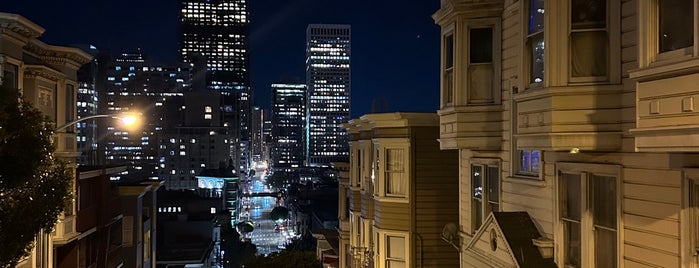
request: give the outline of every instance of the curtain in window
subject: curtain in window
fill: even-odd
[[[608,44],[606,31],[588,31],[584,32],[575,32],[571,33],[571,73],[573,77],[583,77],[606,76],[607,72]]]
[[[404,149],[386,149],[386,175],[387,193],[395,195],[407,195],[406,189],[407,185],[404,181],[404,166],[403,159]]]

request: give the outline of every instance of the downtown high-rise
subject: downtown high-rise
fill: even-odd
[[[129,168],[127,172],[114,178],[132,177],[157,179],[160,167],[159,154],[160,140],[164,134],[163,129],[173,123],[164,121],[167,111],[163,105],[169,99],[175,97],[182,97],[183,91],[189,87],[189,82],[190,71],[187,65],[164,65],[147,60],[140,51],[132,53],[123,53],[113,59],[105,53],[99,56],[98,87],[100,95],[98,109],[100,114],[140,113],[142,121],[137,128],[131,129],[120,126],[116,120],[102,120],[98,125],[99,134],[95,140],[98,148],[104,150],[104,155],[108,164],[126,164]]]
[[[349,162],[348,134],[341,124],[349,120],[350,112],[351,74],[350,69],[351,41],[351,29],[349,25],[324,24],[310,24],[306,32],[306,52],[307,106],[306,161],[308,166],[326,166],[333,162]]]
[[[223,106],[223,120],[227,122],[231,157],[236,161],[239,172],[247,170],[251,161],[251,147],[250,142],[252,99],[250,87],[248,38],[249,32],[249,14],[246,0],[186,0],[181,3],[180,18],[180,51],[183,62],[190,63],[200,60],[205,61],[206,71],[193,73],[193,80],[203,76],[206,89],[219,91],[221,95],[221,102]]]
[[[290,83],[276,83],[271,85],[272,93],[272,134],[271,163],[273,170],[285,170],[302,167],[305,160],[304,145],[305,134],[306,94],[306,85],[299,83]]]

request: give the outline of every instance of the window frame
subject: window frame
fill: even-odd
[[[370,191],[371,193],[371,188],[369,184],[372,180],[372,174],[374,171],[373,159],[374,161],[373,152],[373,142],[370,140],[359,140],[358,143],[360,148],[361,160],[361,171],[359,179],[360,184],[358,186],[362,192]]]
[[[699,268],[699,168],[685,168],[682,185],[682,208],[680,216],[681,231],[680,236],[689,238],[681,242],[681,251],[682,267],[693,268]]]
[[[379,238],[378,242],[376,246],[377,251],[376,256],[378,257],[374,262],[382,264],[381,267],[388,267],[387,263],[389,259],[388,255],[389,245],[388,246],[389,237],[399,237],[404,239],[404,248],[405,258],[402,260],[405,261],[405,267],[411,267],[411,250],[410,252],[411,237],[410,233],[398,231],[375,228]]]
[[[561,182],[563,173],[580,175],[581,181],[581,220],[580,227],[581,231],[580,235],[581,245],[581,267],[594,267],[594,233],[593,229],[594,219],[589,202],[591,194],[591,179],[593,175],[612,177],[616,180],[615,183],[616,191],[615,195],[616,206],[615,210],[616,216],[616,267],[623,267],[623,258],[624,254],[623,245],[624,241],[623,228],[624,224],[622,207],[623,201],[622,177],[621,166],[617,165],[586,163],[562,162],[556,162],[556,173],[554,199],[555,197],[554,222],[554,238],[556,251],[554,255],[556,263],[565,264],[565,232],[562,217],[562,211],[563,207],[562,200],[563,195]]]
[[[537,0],[529,0],[525,1],[520,1],[522,4],[522,41],[523,48],[522,65],[522,82],[524,86],[522,90],[526,91],[532,89],[542,88],[546,86],[548,77],[550,74],[546,71],[547,67],[546,61],[547,57],[547,51],[546,47],[547,41],[547,16],[544,16],[544,27],[540,32],[536,32],[532,34],[529,34],[529,18],[531,3],[533,1],[539,1]],[[532,76],[533,69],[530,40],[537,35],[541,35],[544,42],[544,63],[543,61],[544,76],[541,82],[536,82],[530,81]],[[544,1],[544,10],[549,10],[550,2],[548,1]]]
[[[375,177],[375,198],[380,201],[387,201],[408,203],[411,190],[410,184],[412,173],[412,155],[410,139],[406,138],[377,138],[373,140],[374,146],[373,148],[379,152],[378,159],[378,165]],[[403,150],[403,184],[405,191],[405,195],[402,196],[388,193],[387,179],[386,174],[387,167],[386,156],[388,149],[398,149]]]
[[[361,153],[361,149],[358,141],[351,141],[350,144],[351,155],[350,160],[351,169],[350,170],[350,189],[356,189],[362,185],[360,185],[361,179],[361,167],[362,165],[361,160],[362,158]]]
[[[607,70],[605,75],[601,76],[583,76],[577,77],[573,76],[573,54],[572,43],[573,33],[584,32],[591,32],[591,28],[577,29],[572,29],[572,8],[571,1],[562,1],[567,5],[566,9],[568,15],[566,19],[567,27],[566,41],[567,43],[567,64],[568,70],[567,75],[569,79],[570,83],[607,83],[613,80],[618,80],[614,78],[619,76],[620,64],[620,38],[618,34],[608,34],[611,33],[618,33],[620,30],[620,23],[614,20],[610,14],[619,14],[620,10],[620,1],[606,1],[605,27],[603,31],[607,34],[607,53],[606,66]]]
[[[458,105],[478,106],[487,105],[498,105],[502,103],[501,74],[501,54],[502,41],[501,34],[502,30],[501,25],[501,20],[498,16],[497,18],[474,19],[464,21],[461,26],[462,32],[459,43],[463,45],[464,49],[463,53],[459,53],[460,57],[457,56],[455,64],[459,64],[459,84],[454,85],[461,85],[454,88],[454,103]],[[471,93],[473,89],[471,85],[472,80],[469,74],[472,66],[486,65],[487,64],[491,65],[492,69],[491,90],[491,100],[477,100],[471,99]],[[471,63],[471,30],[476,29],[484,29],[489,28],[492,30],[491,63]]]
[[[534,180],[542,180],[543,176],[542,175],[543,169],[542,167],[544,163],[543,158],[544,151],[536,149],[516,149],[516,147],[513,151],[514,153],[512,157],[513,168],[511,169],[515,172],[511,175],[521,178],[524,178]],[[531,171],[525,171],[521,170],[521,153],[524,151],[530,151],[530,155],[535,151],[539,151],[539,164],[538,171],[535,172]],[[530,169],[531,167],[531,158],[530,156]]]
[[[699,0],[690,0],[693,2],[694,10],[692,21],[693,25],[693,34],[694,38],[692,46],[664,52],[660,52],[659,36],[660,26],[660,13],[659,15],[660,8],[658,4],[660,0],[639,0],[638,5],[638,16],[639,25],[638,30],[640,38],[638,44],[640,53],[638,61],[641,68],[658,66],[676,63],[690,59],[699,56],[699,10]]]
[[[481,177],[481,189],[489,189],[490,185],[490,173],[489,168],[494,167],[498,169],[498,186],[497,184],[498,198],[497,203],[498,207],[498,211],[502,211],[502,171],[500,159],[480,158],[474,158],[470,160],[469,171],[469,185],[470,199],[469,197],[471,212],[470,223],[472,234],[474,234],[480,228],[487,217],[492,211],[490,205],[491,204],[489,191],[482,190],[480,201],[481,221],[480,223],[476,222],[476,207],[474,200],[476,199],[473,185],[473,166],[480,166],[483,174]]]
[[[440,67],[441,73],[441,108],[451,107],[455,105],[455,98],[456,100],[455,91],[456,79],[455,72],[458,56],[457,58],[458,53],[456,48],[458,47],[458,42],[454,24],[451,24],[445,27],[442,27],[441,42],[441,63]],[[451,36],[452,44],[452,57],[451,66],[447,67],[447,39]],[[451,80],[447,79],[450,74]]]

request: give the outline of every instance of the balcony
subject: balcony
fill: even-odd
[[[51,234],[54,241],[54,244],[61,245],[69,243],[79,235],[76,229],[76,217],[73,215],[68,216],[62,215],[57,222],[54,230]]]
[[[533,149],[561,151],[567,151],[574,147],[586,151],[615,151],[621,149],[622,139],[622,85],[591,85],[589,86],[559,87],[553,87],[529,90],[513,95],[514,105],[513,119],[517,149]]]
[[[635,138],[636,151],[643,152],[699,152],[699,112],[694,103],[699,97],[699,89],[696,85],[699,81],[699,58],[672,64],[637,70],[630,72],[630,77],[636,81],[636,111],[637,115],[636,128],[629,130]]]

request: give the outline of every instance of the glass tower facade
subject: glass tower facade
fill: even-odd
[[[304,135],[306,107],[306,85],[295,83],[276,83],[271,85],[273,105],[272,110],[272,128],[273,146],[271,154],[272,160],[272,166],[274,170],[284,170],[290,168],[295,168],[302,167],[305,160],[304,147]]]
[[[173,66],[160,65],[146,60],[140,52],[134,53],[124,53],[115,59],[100,62],[103,83],[104,93],[100,92],[99,107],[100,114],[118,114],[128,112],[135,112],[143,114],[142,121],[136,129],[129,129],[119,125],[118,120],[101,120],[99,126],[101,135],[97,139],[97,143],[103,143],[107,164],[126,164],[129,168],[127,172],[111,179],[119,179],[123,177],[128,177],[158,179],[159,140],[164,136],[163,128],[177,123],[164,121],[166,110],[163,105],[167,99],[174,97],[181,97],[185,89],[189,87],[188,80],[190,75],[190,71],[187,65]]]
[[[197,81],[202,79],[206,89],[220,91],[224,108],[223,119],[231,129],[227,132],[231,135],[229,139],[231,158],[236,159],[238,171],[247,171],[251,162],[251,149],[250,142],[252,99],[249,76],[249,53],[248,46],[249,24],[249,14],[246,0],[184,0],[181,5],[180,18],[180,51],[183,62],[192,63],[204,60],[206,68],[204,72],[195,72],[192,77],[194,84],[198,85]]]
[[[350,71],[351,39],[350,35],[351,29],[349,25],[312,24],[307,27],[306,38],[306,73],[308,94],[307,103],[307,125],[306,152],[307,166],[326,166],[333,162],[349,162],[349,153],[348,134],[341,124],[349,120],[350,112],[350,100],[351,78]]]
[[[206,78],[206,84],[209,89],[226,90],[245,90],[249,89],[248,61],[249,57],[247,39],[249,31],[249,15],[246,0],[191,0],[182,2],[180,22],[180,51],[182,58],[185,62],[192,62],[193,58],[200,55],[205,58],[207,67]]]

